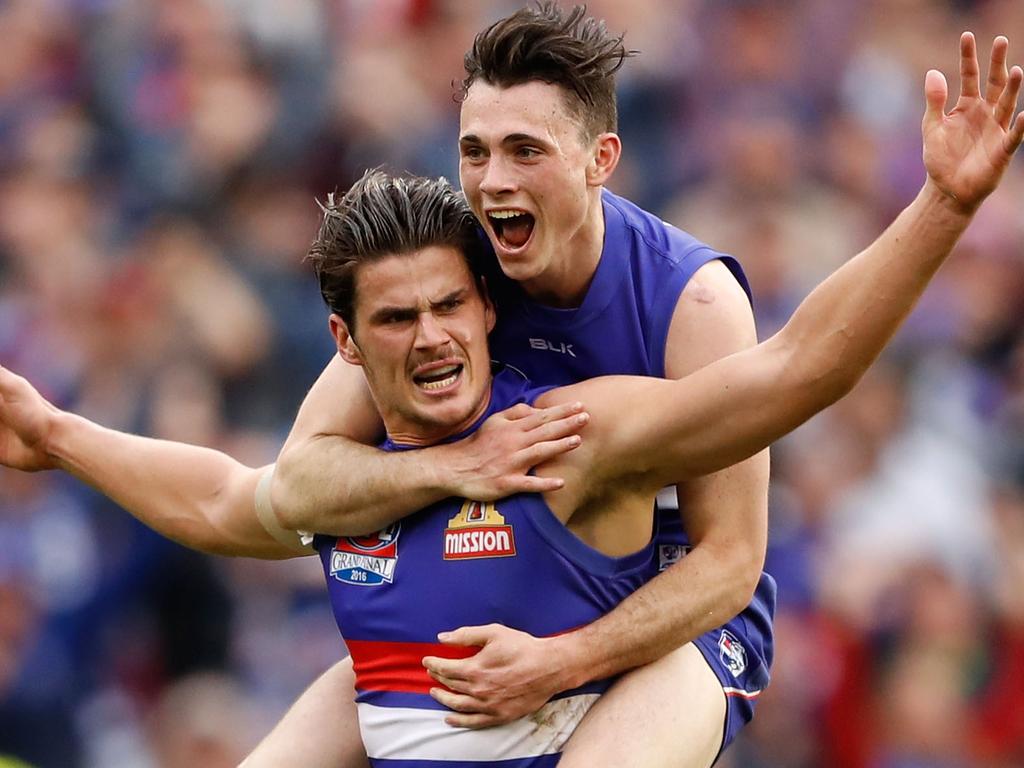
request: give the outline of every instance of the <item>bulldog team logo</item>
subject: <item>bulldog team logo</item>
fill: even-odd
[[[444,560],[451,560],[515,556],[516,550],[512,526],[505,523],[505,519],[497,510],[494,504],[470,500],[466,500],[457,515],[452,518],[444,532]]]
[[[675,544],[663,544],[659,546],[659,572],[663,571],[681,560],[690,551],[691,547]]]
[[[745,648],[735,636],[727,630],[722,630],[718,643],[721,661],[725,664],[734,677],[741,675],[747,667],[747,657]]]
[[[398,557],[397,550],[397,543],[401,529],[401,523],[397,522],[380,531],[367,536],[339,538],[331,554],[330,571],[332,576],[341,582],[363,586],[375,586],[384,583],[392,583]]]

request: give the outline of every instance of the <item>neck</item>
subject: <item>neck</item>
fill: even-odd
[[[552,260],[550,268],[537,277],[522,281],[521,285],[528,295],[539,303],[558,308],[574,308],[581,305],[595,274],[603,252],[605,227],[601,187],[595,187],[588,193],[590,198],[587,215],[583,223],[560,249],[562,253]]]

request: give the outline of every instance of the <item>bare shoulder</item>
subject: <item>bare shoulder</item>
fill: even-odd
[[[666,344],[666,375],[670,378],[680,378],[720,358],[754,345],[757,341],[752,309],[746,293],[730,270],[719,260],[713,260],[702,266],[687,283],[675,308]]]

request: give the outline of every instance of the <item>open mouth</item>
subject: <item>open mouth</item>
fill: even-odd
[[[486,215],[498,242],[505,248],[509,250],[518,250],[525,246],[531,238],[534,228],[535,221],[534,216],[524,211],[514,210],[499,210],[490,212]]]
[[[453,385],[462,374],[464,366],[460,364],[449,364],[441,366],[413,375],[413,380],[420,389],[430,392],[435,392],[443,390]]]

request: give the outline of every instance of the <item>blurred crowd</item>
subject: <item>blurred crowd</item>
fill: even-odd
[[[217,447],[252,465],[272,462],[306,390],[333,351],[315,281],[301,260],[319,221],[316,202],[375,165],[456,179],[458,107],[452,87],[473,34],[520,3],[491,0],[4,0],[0,16],[0,363],[29,378],[54,402],[114,428]],[[854,393],[774,448],[768,568],[781,584],[774,676],[754,721],[720,765],[729,768],[1015,768],[1024,765],[1024,329],[1024,158],[1019,158],[890,350]],[[761,338],[773,333],[814,283],[871,241],[913,196],[923,180],[919,131],[925,70],[945,70],[956,93],[958,32],[973,29],[985,58],[995,33],[1011,36],[1011,61],[1024,62],[1024,2],[1006,0],[593,0],[588,7],[641,52],[620,74],[620,129],[626,153],[610,187],[742,261],[752,283]],[[26,475],[0,470],[0,751],[43,768],[213,768],[235,765],[310,681],[343,653],[315,559],[269,563],[201,557],[155,536],[93,491],[59,474]]]

